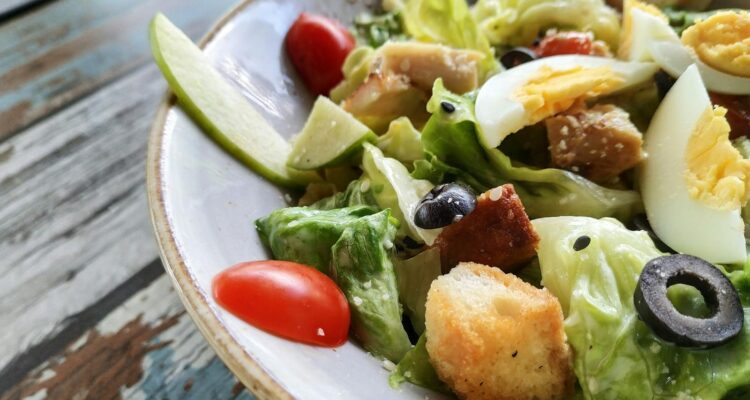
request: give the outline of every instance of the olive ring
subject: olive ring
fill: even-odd
[[[725,343],[739,334],[743,328],[744,312],[737,291],[727,277],[715,266],[704,260],[690,255],[676,254],[656,258],[648,262],[641,273],[634,295],[634,305],[641,318],[652,330],[655,334],[666,341],[685,347],[710,348]],[[694,287],[700,291],[710,311],[709,317],[699,318],[681,314],[667,297],[667,289],[674,284],[685,284]]]

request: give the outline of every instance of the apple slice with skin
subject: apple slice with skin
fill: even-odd
[[[292,148],[290,144],[269,124],[251,104],[214,69],[205,55],[181,30],[174,25],[162,14],[158,13],[150,22],[150,41],[155,61],[181,105],[200,127],[223,148],[241,162],[272,182],[288,188],[295,188],[320,179],[315,173],[297,171],[287,167],[285,163]]]

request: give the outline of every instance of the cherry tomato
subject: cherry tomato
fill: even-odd
[[[285,338],[305,343],[328,347],[339,346],[346,342],[350,323],[350,312],[348,303],[344,295],[335,283],[327,276],[312,267],[287,261],[255,261],[238,264],[222,272],[213,279],[213,296],[220,305],[236,316],[252,325],[271,333]]]
[[[546,35],[534,49],[539,56],[544,57],[559,55],[574,54],[589,55],[593,54],[593,39],[591,34],[580,32],[561,32]]]
[[[321,16],[305,13],[301,13],[288,32],[285,40],[286,50],[295,68],[310,91],[315,95],[326,94],[343,79],[342,66],[347,56],[355,46],[355,39],[351,33],[336,21]]]
[[[737,96],[721,94],[710,92],[710,97],[713,104],[726,108],[727,110],[726,118],[731,128],[730,134],[730,138],[733,139],[745,136],[750,136],[750,97],[746,96]]]

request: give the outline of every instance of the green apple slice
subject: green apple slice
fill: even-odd
[[[308,118],[301,132],[295,140],[287,162],[289,167],[301,170],[313,170],[321,168],[334,166],[346,161],[351,155],[359,149],[364,141],[373,141],[377,138],[372,131],[353,116],[324,96],[320,96],[316,101]]]
[[[178,28],[169,21],[163,14],[159,13],[152,20],[150,26],[150,39],[153,55],[170,88],[176,95],[181,105],[200,127],[221,146],[238,160],[274,183],[287,187],[297,187],[317,179],[314,173],[290,170],[284,162],[291,151],[291,145],[255,110],[253,106],[212,67],[208,59],[196,45]]]

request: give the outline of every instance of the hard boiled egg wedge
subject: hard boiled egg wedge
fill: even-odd
[[[657,109],[645,137],[644,149],[648,156],[638,169],[638,182],[648,218],[655,233],[674,250],[699,257],[713,263],[741,263],[747,259],[743,220],[740,214],[741,207],[747,200],[750,181],[750,161],[744,160],[728,139],[729,126],[724,117],[725,109],[713,108],[696,66],[690,66],[677,81]]]
[[[621,32],[618,54],[619,58],[631,61],[653,61],[673,77],[679,77],[691,64],[696,64],[707,88],[720,93],[741,95],[750,94],[750,14],[746,12],[724,11],[698,22],[684,31],[681,39],[669,24],[668,18],[656,7],[636,0],[625,0],[623,8],[623,28]]]
[[[724,11],[698,22],[683,32],[681,41],[665,40],[655,40],[649,45],[651,56],[666,72],[675,77],[679,77],[691,64],[696,64],[707,88],[713,91],[727,94],[744,95],[750,94],[750,13],[743,11]]]
[[[486,148],[493,148],[498,146],[504,138],[526,126],[532,125],[569,108],[577,101],[609,94],[637,85],[650,79],[658,71],[658,66],[652,63],[626,62],[604,57],[573,55],[542,58],[499,73],[488,80],[479,91],[476,102],[475,111],[480,130],[479,138]]]
[[[618,51],[618,57],[625,60],[634,61],[652,61],[650,45],[655,40],[680,43],[679,37],[669,24],[667,17],[654,5],[643,3],[637,0],[625,0],[623,7],[623,24]]]

